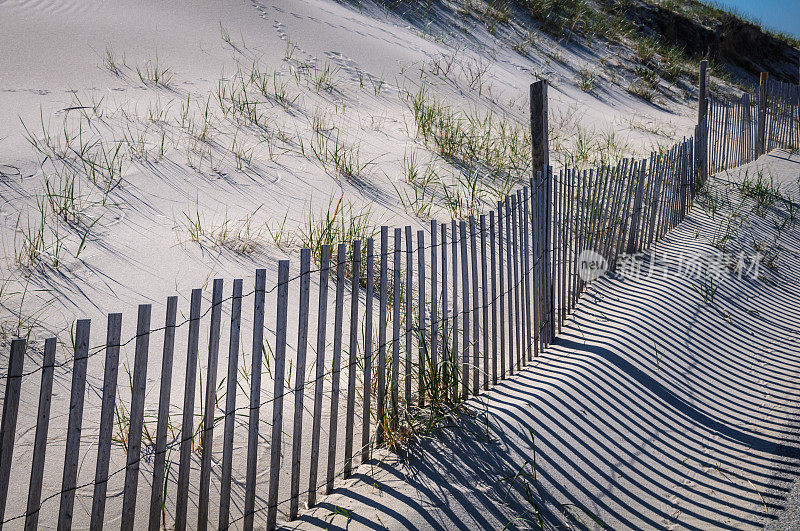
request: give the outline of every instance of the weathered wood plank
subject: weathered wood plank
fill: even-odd
[[[416,334],[418,339],[418,368],[417,373],[418,403],[422,405],[424,402],[426,374],[426,357],[428,357],[428,352],[429,340],[433,338],[427,334],[426,311],[425,244],[424,231],[420,230],[417,233],[418,289],[418,330]],[[430,369],[432,374],[435,370],[435,366],[431,364]],[[410,395],[407,407],[411,408]],[[408,311],[406,315],[413,315],[412,311]],[[436,319],[432,315],[432,321]],[[408,369],[411,370],[410,363]]]
[[[470,247],[472,291],[472,306],[471,310],[472,316],[472,393],[477,395],[480,389],[479,374],[481,369],[480,364],[480,327],[481,311],[479,299],[479,283],[477,237],[477,230],[475,216],[469,216],[470,243]]]
[[[388,226],[381,226],[381,241],[380,271],[379,318],[378,343],[377,401],[376,410],[377,433],[376,437],[378,445],[383,443],[385,438],[386,418],[385,408],[386,404],[386,330],[388,322],[387,314],[388,282],[388,256],[389,252],[388,233]]]
[[[203,414],[203,426],[201,438],[201,460],[198,507],[198,519],[197,526],[199,531],[205,531],[208,526],[209,493],[212,461],[213,443],[214,414],[216,403],[217,377],[221,326],[222,294],[224,285],[222,279],[213,279],[212,302],[209,333],[205,396]]]
[[[266,284],[266,269],[258,269],[255,276],[253,328],[251,358],[251,384],[249,402],[248,438],[245,486],[245,500],[243,526],[245,531],[252,531],[254,523],[256,485],[259,436],[262,362]],[[185,402],[184,419],[187,413]]]
[[[405,323],[404,378],[404,396],[406,413],[408,413],[412,403],[412,349],[414,337],[418,335],[414,333],[413,299],[413,245],[412,230],[411,226],[405,226],[405,242],[406,246],[405,255],[406,260],[405,269],[404,301],[405,311]],[[421,338],[417,337],[419,346],[423,344]],[[424,290],[424,284],[419,287]]]
[[[132,396],[131,400],[126,469],[123,496],[121,529],[125,531],[132,531],[134,527],[140,463],[142,431],[144,416],[144,407],[149,351],[149,341],[151,314],[151,304],[141,304],[138,309],[137,330],[135,347],[134,370],[132,380]]]
[[[491,336],[492,360],[491,364],[492,380],[492,385],[496,385],[498,380],[498,362],[497,358],[498,354],[497,315],[497,255],[495,217],[495,212],[492,210],[489,215],[489,249],[491,276],[490,282],[491,312]]]
[[[32,531],[37,530],[41,499],[41,494],[43,479],[52,396],[53,377],[55,364],[56,338],[47,338],[45,342],[39,398],[37,413],[37,421],[33,449],[33,455],[29,485],[25,527],[25,531]]]
[[[122,314],[118,313],[108,314],[107,323],[107,333],[105,353],[104,373],[96,463],[90,529],[94,531],[102,530],[105,512],[107,486],[112,438],[114,426],[114,417],[118,375]]]
[[[309,508],[316,506],[319,459],[319,452],[321,433],[324,376],[325,372],[326,333],[327,325],[328,293],[330,270],[330,262],[331,254],[329,245],[325,244],[321,248],[317,326],[315,377],[315,384],[309,471],[309,485],[307,503]]]
[[[58,524],[58,531],[66,531],[71,529],[73,516],[75,491],[79,461],[81,430],[85,395],[86,375],[90,329],[90,321],[86,319],[77,320],[74,344],[74,352],[67,433],[66,438],[65,457],[62,478]]]
[[[442,288],[441,333],[442,353],[442,379],[442,387],[440,391],[444,396],[448,396],[450,387],[450,376],[452,372],[452,351],[450,350],[449,321],[448,279],[447,250],[448,252],[447,235],[447,224],[443,222],[440,226],[441,234],[441,254]]]
[[[231,302],[228,362],[227,368],[223,447],[223,454],[220,483],[220,507],[218,523],[218,529],[223,530],[228,529],[229,525],[234,436],[237,390],[239,350],[243,283],[242,279],[234,279]],[[157,531],[153,529],[149,531]]]
[[[308,344],[308,338],[310,294],[310,273],[311,251],[307,247],[300,251],[300,278],[298,321],[297,351],[295,370],[294,405],[294,419],[292,441],[289,520],[293,520],[297,517],[299,510],[300,467],[303,442],[303,426],[305,387],[306,363]]]
[[[438,239],[437,235],[438,225],[435,220],[431,220],[431,260],[430,273],[431,277],[430,298],[431,313],[430,350],[429,355],[431,379],[434,384],[432,391],[437,397],[439,392],[439,384],[441,377],[441,367],[439,363],[439,339],[438,335],[439,327],[439,314],[438,305],[439,301],[438,278]],[[420,389],[420,403],[424,405],[424,390]]]
[[[346,480],[351,474],[352,466],[355,413],[356,377],[358,354],[359,310],[361,263],[361,240],[355,240],[352,244],[351,294],[348,376],[348,385],[346,403],[344,469],[343,476]]]
[[[504,379],[506,375],[506,344],[507,342],[505,328],[505,298],[506,286],[503,263],[504,235],[503,227],[504,227],[503,205],[502,201],[498,201],[496,206],[497,214],[498,268],[498,293],[499,335],[498,339],[499,347],[499,379]]]
[[[466,399],[469,395],[470,357],[470,334],[471,330],[470,325],[470,303],[469,290],[470,278],[468,272],[468,239],[466,223],[462,220],[459,226],[461,249],[462,283],[463,318],[463,350],[461,355],[462,369],[461,373],[462,385],[462,399]]]
[[[452,338],[451,355],[452,379],[452,399],[455,400],[458,398],[460,374],[460,361],[458,339],[458,318],[459,314],[458,305],[458,245],[459,239],[458,235],[457,222],[454,220],[451,221],[451,233],[452,281],[453,293],[452,330],[451,334]]]
[[[402,292],[401,280],[402,278],[401,274],[402,232],[400,228],[394,229],[394,251],[392,297],[392,314],[393,320],[391,382],[391,409],[390,424],[393,432],[396,433],[399,425],[399,378],[400,356],[400,304]]]
[[[374,279],[374,241],[371,237],[367,240],[366,273],[366,307],[365,312],[364,335],[363,398],[362,418],[361,463],[367,462],[371,455],[371,438],[370,434],[371,416],[372,377],[373,331]]]
[[[4,519],[12,464],[21,391],[22,377],[26,347],[27,343],[25,339],[18,338],[12,340],[11,344],[3,405],[3,415],[0,424],[0,529]]]
[[[272,404],[273,404],[272,431],[270,442],[270,469],[267,514],[267,529],[271,530],[276,528],[278,507],[278,494],[281,464],[283,423],[283,405],[286,357],[288,304],[288,293],[289,271],[290,264],[288,260],[280,260],[278,273],[276,327],[275,340],[275,359]]]
[[[341,243],[337,245],[336,272],[336,285],[334,314],[334,341],[332,357],[331,378],[331,391],[327,467],[325,493],[329,494],[333,489],[334,485],[338,436],[338,411],[340,399],[341,371],[341,359],[343,332],[343,311],[347,250],[347,244]]]
[[[483,390],[489,389],[489,377],[490,373],[489,362],[489,325],[488,274],[488,267],[486,251],[487,238],[486,215],[481,213],[480,219],[480,242],[481,268],[481,286],[482,318],[482,335],[483,361],[482,365],[483,377]]]

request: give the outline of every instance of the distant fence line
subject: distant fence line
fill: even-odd
[[[0,436],[0,526],[11,523],[37,529],[42,505],[59,498],[58,529],[72,528],[76,490],[92,489],[91,513],[85,518],[92,530],[105,526],[108,483],[119,475],[121,490],[121,528],[173,526],[185,530],[192,505],[196,507],[196,528],[239,526],[251,530],[257,518],[270,529],[277,527],[279,509],[290,521],[298,516],[300,500],[314,507],[319,492],[330,493],[337,478],[348,478],[356,465],[370,460],[373,449],[399,440],[428,413],[447,409],[513,375],[551,344],[589,282],[580,273],[582,251],[594,250],[613,267],[617,255],[645,250],[684,219],[697,192],[710,174],[751,161],[768,150],[798,144],[798,87],[763,79],[758,92],[730,101],[707,99],[706,62],[701,65],[700,113],[694,135],[644,160],[622,160],[615,166],[582,171],[554,171],[548,166],[546,82],[531,85],[532,134],[535,175],[486,214],[446,223],[431,222],[428,231],[382,227],[379,238],[322,247],[320,266],[312,270],[310,250],[301,249],[298,275],[290,277],[290,261],[279,261],[277,283],[267,290],[266,269],[256,270],[254,289],[243,295],[243,280],[235,279],[228,297],[221,278],[213,281],[210,307],[203,310],[203,290],[192,289],[188,320],[177,323],[178,297],[167,298],[164,327],[151,325],[151,305],[139,305],[136,336],[121,342],[122,314],[109,314],[103,348],[89,349],[90,320],[76,321],[69,410],[60,490],[42,499],[57,341],[46,339],[41,362],[25,373],[26,340],[16,339],[11,342]],[[38,375],[40,383],[26,510],[5,518],[22,384],[32,393]],[[126,426],[125,467],[109,470],[119,419],[118,377],[120,348],[135,341]],[[82,431],[88,359],[105,353],[98,433]],[[143,445],[150,336],[163,333],[155,431]],[[188,326],[180,430],[171,429],[170,412],[176,331]],[[96,446],[94,479],[78,484],[80,455],[88,442]],[[201,327],[208,335],[205,379],[198,375]],[[149,500],[136,518],[145,491],[137,482],[144,473],[150,476]],[[273,378],[271,395],[265,399],[261,381],[265,363]],[[243,319],[243,301],[252,299],[252,324]],[[246,366],[241,342],[250,340],[250,367]],[[295,397],[286,422],[283,398]],[[173,449],[179,454],[176,474],[168,457]],[[196,397],[197,380],[205,381],[205,396]],[[193,455],[200,448],[199,471],[192,471]],[[266,499],[257,479],[267,472]],[[234,440],[245,432],[247,445],[239,449]],[[223,429],[222,446],[214,445],[216,429]],[[242,385],[240,374],[249,368],[248,387]],[[225,382],[224,405],[216,393]],[[220,344],[227,329],[227,356]],[[269,447],[267,463],[258,450]],[[238,450],[243,466],[233,467]],[[323,408],[329,422],[323,434]]]

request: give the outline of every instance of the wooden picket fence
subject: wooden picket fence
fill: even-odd
[[[709,151],[710,165],[712,172],[722,171],[754,161],[760,156],[777,148],[796,149],[800,146],[800,118],[798,101],[800,97],[800,86],[777,81],[767,81],[766,76],[762,74],[762,82],[753,93],[744,93],[739,99],[727,100],[709,98]]]
[[[319,263],[312,268],[312,250],[302,249],[296,271],[287,259],[279,262],[276,282],[268,287],[267,270],[257,269],[252,289],[244,294],[244,280],[236,279],[227,293],[222,279],[215,279],[208,303],[201,289],[191,290],[187,318],[178,322],[178,296],[166,298],[164,326],[151,323],[151,305],[139,306],[135,336],[122,340],[122,314],[109,313],[102,345],[90,348],[90,320],[77,320],[68,360],[56,363],[58,345],[54,337],[33,349],[23,338],[11,341],[0,434],[0,524],[36,529],[45,515],[61,529],[81,524],[97,530],[119,519],[121,527],[184,528],[278,526],[279,518],[296,519],[302,502],[313,507],[320,492],[330,493],[337,480],[349,478],[357,465],[370,461],[373,450],[401,441],[437,412],[448,411],[517,372],[550,345],[592,278],[585,275],[585,250],[595,251],[610,269],[621,254],[644,251],[684,219],[708,174],[746,162],[768,149],[793,146],[798,140],[798,87],[776,83],[760,88],[754,105],[749,95],[727,102],[703,98],[696,132],[665,152],[588,171],[554,171],[547,164],[546,84],[538,81],[531,89],[534,176],[487,213],[444,223],[431,221],[428,230],[381,227],[379,238],[321,247]],[[22,486],[14,453],[22,384],[26,397],[38,392],[30,468],[23,468],[28,487],[27,506],[5,516],[10,480]],[[67,428],[59,449],[60,488],[43,493],[46,460],[55,443],[48,433],[55,372],[71,375]],[[87,398],[87,366],[98,356],[104,371],[98,394],[97,429],[87,429],[84,408]],[[133,346],[133,369],[127,389],[117,381],[122,350]],[[79,492],[89,500],[87,514],[75,515],[75,496]],[[148,367],[157,377],[157,398],[148,396]],[[184,366],[182,385],[173,387],[173,366]],[[159,340],[161,359],[151,363],[151,340]],[[89,480],[79,482],[79,473],[93,467]],[[176,344],[184,345],[185,357],[175,357]],[[209,341],[201,359],[200,336]],[[264,374],[271,376],[271,390],[261,382]],[[706,76],[701,74],[701,94],[706,94]],[[227,336],[227,356],[219,343]],[[114,457],[125,466],[111,467]]]

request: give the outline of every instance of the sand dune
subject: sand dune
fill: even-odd
[[[92,346],[101,344],[107,312],[123,312],[123,338],[134,338],[136,305],[151,302],[155,321],[163,318],[166,296],[179,295],[180,318],[186,317],[191,288],[205,288],[204,308],[209,305],[211,279],[245,278],[244,292],[252,292],[254,270],[263,266],[274,281],[278,259],[296,258],[310,231],[339,205],[370,234],[382,224],[428,230],[427,219],[466,215],[443,197],[448,189],[469,197],[463,180],[478,172],[442,156],[418,134],[410,99],[424,95],[441,107],[520,134],[494,145],[517,146],[515,170],[527,172],[528,84],[539,77],[550,79],[551,135],[558,164],[593,164],[596,152],[608,159],[643,156],[690,133],[696,116],[693,80],[665,83],[655,104],[626,90],[634,60],[629,49],[620,46],[588,47],[538,33],[520,45],[519,27],[493,32],[448,9],[436,9],[427,21],[403,17],[367,2],[362,6],[330,1],[23,1],[0,0],[0,237],[3,253],[0,299],[0,364],[7,364],[10,337],[24,335],[32,340],[27,366],[39,364],[44,337],[59,338],[54,404],[47,464],[60,471],[67,417],[71,331],[77,318],[93,318]],[[376,468],[377,476],[348,486],[300,522],[320,525],[335,504],[352,508],[353,524],[374,527],[377,513],[388,527],[445,525],[466,528],[503,525],[526,509],[518,482],[506,500],[500,477],[514,473],[531,455],[527,427],[536,427],[540,479],[535,489],[549,522],[559,521],[563,503],[580,503],[620,526],[708,525],[725,521],[734,527],[761,519],[762,497],[773,515],[791,478],[796,340],[795,290],[788,263],[770,288],[731,282],[719,294],[733,323],[699,300],[688,281],[599,281],[556,347],[525,372],[487,396],[493,432],[487,440],[462,438],[457,429],[423,445],[425,456],[451,454],[453,461],[427,458]],[[37,395],[24,395],[8,514],[25,506]],[[89,361],[85,433],[96,432],[104,365],[99,355]],[[692,235],[713,230],[709,220],[691,218],[663,245],[664,251],[699,244]],[[436,186],[418,207],[408,175],[410,157],[422,176],[436,176]],[[490,205],[502,187],[517,181],[481,178],[471,210]],[[171,417],[177,426],[181,415],[185,368],[182,356],[176,358]],[[148,366],[147,415],[156,412],[159,363]],[[110,485],[108,525],[116,524],[122,481],[118,475]],[[75,526],[87,523],[92,490],[78,490]],[[795,162],[760,161],[780,178],[793,179]],[[54,497],[43,506],[41,526],[54,526],[58,501]],[[349,155],[349,169],[335,165],[327,154],[338,147]],[[60,489],[60,474],[46,477],[44,497]],[[782,234],[790,257],[797,251],[796,231]],[[653,367],[652,338],[664,356],[661,368]],[[92,482],[93,466],[80,469],[78,483]],[[82,462],[94,463],[96,447],[86,445]],[[581,76],[596,74],[595,86],[580,88]],[[120,355],[127,368],[133,361],[132,343]],[[121,382],[118,397],[128,403],[130,390]],[[41,228],[40,247],[24,256]],[[369,487],[374,480],[387,486],[382,495]],[[120,446],[111,465],[125,464]],[[237,461],[244,455],[245,442],[237,440]],[[716,392],[723,383],[732,389],[730,397]],[[725,512],[717,495],[729,491]],[[274,315],[268,316],[267,330],[274,332]],[[24,381],[38,389],[37,375]],[[242,326],[253,326],[249,312]]]
[[[756,529],[775,518],[798,477],[798,393],[800,318],[797,307],[800,261],[797,227],[777,236],[781,252],[774,269],[763,268],[756,279],[726,273],[712,303],[706,303],[695,288],[700,281],[685,273],[686,256],[713,256],[718,250],[710,244],[730,211],[709,212],[699,208],[655,248],[657,271],[652,278],[603,278],[589,290],[554,346],[516,376],[469,403],[476,416],[415,445],[403,456],[389,456],[378,466],[360,468],[357,476],[291,527],[372,528],[538,528],[539,515],[546,528],[601,527],[592,515],[610,529]],[[778,151],[749,165],[719,176],[714,188],[731,191],[734,210],[743,203],[721,180],[740,182],[746,172],[761,171],[774,177],[798,201],[799,157]],[[751,248],[753,239],[776,237],[773,224],[750,211],[729,252]]]

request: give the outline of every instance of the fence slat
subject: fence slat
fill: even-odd
[[[461,246],[462,286],[463,315],[462,319],[463,327],[463,348],[461,356],[462,370],[461,369],[462,389],[462,399],[466,399],[469,394],[470,370],[469,372],[470,360],[470,303],[469,290],[470,278],[468,272],[468,240],[466,223],[462,220],[459,225],[459,230]]]
[[[233,284],[229,338],[229,348],[226,383],[226,393],[223,447],[223,454],[220,483],[220,506],[218,526],[221,531],[229,528],[230,502],[231,492],[234,436],[238,371],[238,367],[243,283],[242,279],[234,279]]]
[[[309,508],[316,506],[320,442],[322,415],[324,375],[325,371],[326,334],[327,324],[328,290],[330,271],[330,246],[326,244],[321,247],[317,327],[314,406],[312,425],[312,435],[310,453],[309,476],[309,486],[307,503]]]
[[[528,209],[528,187],[524,186],[520,195],[522,199],[519,203],[519,214],[522,219],[522,241],[520,242],[522,246],[523,294],[522,300],[525,307],[523,314],[525,318],[525,327],[522,332],[525,336],[525,341],[523,347],[526,362],[530,361],[534,358],[531,349],[531,293],[530,270],[530,254],[528,232],[530,227],[528,220],[530,213]]]
[[[498,380],[497,365],[498,346],[497,323],[497,306],[496,302],[497,292],[497,269],[496,244],[495,213],[492,209],[489,214],[489,232],[490,238],[489,249],[491,276],[491,286],[490,290],[491,304],[491,324],[492,372],[492,385],[496,385]]]
[[[429,338],[427,334],[426,313],[425,244],[424,231],[420,230],[417,233],[418,288],[418,330],[417,334],[418,342],[418,368],[417,372],[418,378],[417,384],[418,392],[418,403],[424,406],[425,385],[426,373],[425,375],[426,359],[428,352],[429,339],[433,340],[433,334]],[[437,369],[432,363],[430,367],[431,375]],[[412,311],[407,310],[407,320],[409,315],[413,315]],[[411,406],[410,396],[407,405],[408,410]],[[432,270],[435,271],[435,266],[432,262]],[[432,243],[436,237],[432,235]],[[436,317],[432,314],[432,322]],[[409,372],[411,368],[409,363]]]
[[[270,475],[267,512],[267,529],[271,530],[276,528],[278,505],[278,493],[281,463],[283,422],[283,404],[287,335],[289,260],[279,260],[275,344],[275,366],[274,370],[272,430],[270,442]]]
[[[525,342],[526,360],[531,362],[533,355],[531,345],[531,310],[530,261],[530,240],[529,235],[530,225],[529,220],[530,216],[529,203],[529,188],[523,186],[522,197],[523,201],[521,213],[523,219],[522,230],[523,238],[522,245],[524,256],[523,263],[524,277],[525,329]]]
[[[447,240],[447,224],[443,222],[440,226],[441,234],[441,254],[442,288],[442,333],[441,337],[442,347],[442,387],[439,392],[446,398],[449,396],[450,382],[450,376],[453,372],[452,365],[452,352],[448,332],[449,328],[448,287],[448,277],[447,254],[448,249]]]
[[[114,426],[114,417],[118,375],[122,313],[112,313],[107,316],[107,333],[104,369],[103,390],[101,404],[100,420],[92,508],[90,520],[90,530],[102,530],[105,512],[107,485],[112,438]]]
[[[431,277],[430,298],[431,313],[430,349],[429,356],[431,380],[434,384],[432,392],[438,397],[441,372],[438,357],[438,350],[439,346],[438,335],[439,316],[438,305],[438,239],[437,235],[438,225],[435,220],[431,220],[431,236],[430,240],[431,254],[430,279]],[[424,392],[420,389],[420,403],[424,405]],[[424,252],[424,248],[420,252]]]
[[[63,469],[58,524],[58,531],[64,531],[71,529],[73,515],[75,491],[80,450],[80,440],[85,394],[86,375],[90,326],[90,321],[86,319],[77,320],[74,344],[74,359],[73,363],[68,425],[67,430],[64,465]]]
[[[358,353],[358,341],[359,323],[358,319],[359,309],[361,265],[361,240],[355,240],[352,245],[351,299],[349,356],[348,367],[348,385],[346,403],[346,415],[344,469],[343,478],[347,479],[351,475],[352,467],[356,387],[356,377]]]
[[[533,335],[533,355],[538,357],[541,334],[541,309],[542,299],[540,289],[541,285],[540,268],[540,245],[541,241],[540,210],[540,194],[539,183],[541,179],[541,172],[535,172],[536,177],[530,177],[532,229],[531,233],[532,247],[531,251],[532,255],[532,274],[533,284],[532,288]]]
[[[3,405],[3,415],[0,424],[0,529],[4,519],[12,464],[21,389],[22,376],[27,340],[18,338],[12,340],[11,346]]]
[[[480,295],[478,285],[478,247],[477,242],[478,232],[475,220],[475,216],[469,216],[470,266],[472,273],[472,334],[472,394],[477,395],[480,388],[480,333],[481,309],[479,299]]]
[[[263,344],[265,299],[266,291],[266,269],[258,269],[255,276],[253,328],[251,358],[251,385],[249,401],[248,436],[245,487],[245,498],[243,528],[247,531],[252,531],[254,524],[255,500],[256,486],[260,415],[262,358]],[[187,413],[185,408],[184,417]]]
[[[400,355],[400,303],[402,291],[401,288],[401,263],[402,241],[402,232],[400,228],[394,229],[394,249],[392,299],[393,335],[391,377],[391,404],[392,410],[390,420],[390,424],[393,432],[397,431],[399,418],[399,377]]]
[[[188,490],[192,447],[196,373],[199,344],[199,325],[202,296],[202,289],[193,289],[191,295],[189,328],[188,335],[186,371],[181,436],[179,468],[177,490],[175,526],[177,531],[185,529],[188,504]]]
[[[569,305],[570,289],[572,280],[571,259],[575,249],[573,228],[577,218],[574,204],[580,189],[580,180],[574,181],[574,176],[578,173],[566,168],[563,173],[558,173],[562,180],[559,187],[559,202],[557,218],[561,220],[560,233],[561,242],[560,247],[559,274],[558,325],[558,333],[562,330]]]
[[[496,205],[497,215],[497,234],[498,248],[497,252],[498,272],[498,311],[499,317],[498,321],[499,325],[499,379],[504,379],[506,374],[506,344],[505,321],[505,304],[504,306],[506,286],[503,263],[503,250],[504,246],[503,229],[503,203],[499,200]]]
[[[388,226],[382,226],[380,235],[381,241],[380,270],[380,288],[378,346],[378,367],[377,376],[378,380],[377,391],[377,413],[376,417],[377,427],[376,439],[378,444],[383,443],[385,435],[386,375],[386,335],[387,321],[388,259],[389,248],[388,241]]]
[[[471,309],[473,326],[472,329],[472,364],[472,391],[476,396],[480,390],[479,381],[480,363],[479,359],[480,355],[480,322],[481,316],[479,298],[479,282],[477,241],[477,230],[475,216],[470,216],[469,220],[470,238],[470,244],[472,283],[472,307]]]
[[[514,311],[513,306],[513,270],[512,249],[510,196],[507,196],[502,204],[502,208],[505,212],[506,257],[506,286],[505,293],[508,299],[507,303],[508,329],[507,339],[508,353],[508,375],[514,375],[514,335],[512,331]]]
[[[547,330],[545,346],[549,345],[555,333],[555,324],[554,285],[552,272],[554,251],[553,247],[555,239],[552,232],[553,221],[554,213],[553,214],[554,204],[553,199],[554,188],[553,184],[554,176],[552,167],[548,166],[546,174],[545,194],[546,202],[546,214],[545,218],[546,232],[546,283],[546,290],[548,315],[547,320]]]
[[[200,531],[205,531],[208,525],[208,516],[209,494],[212,461],[213,443],[214,413],[216,401],[217,377],[221,323],[223,279],[213,279],[212,302],[209,335],[206,381],[206,390],[204,403],[201,462],[198,507],[198,521],[197,526]]]
[[[489,389],[489,376],[490,372],[489,365],[489,312],[488,289],[488,268],[486,252],[486,241],[487,231],[485,214],[481,214],[480,219],[480,236],[481,274],[481,283],[482,319],[483,375],[483,390]]]
[[[412,391],[412,348],[414,335],[413,310],[413,245],[412,230],[411,226],[405,226],[406,257],[405,278],[405,302],[405,342],[404,385],[406,411],[407,415],[410,410],[412,399],[411,395]],[[423,342],[418,337],[418,344],[422,346]],[[424,285],[419,287],[424,290]]]
[[[338,440],[338,412],[340,397],[343,318],[344,293],[347,245],[341,242],[337,247],[336,270],[336,278],[334,330],[331,375],[331,388],[328,448],[325,493],[329,494],[333,489],[335,474],[337,444]]]
[[[151,314],[151,304],[139,304],[135,348],[134,371],[132,381],[132,396],[131,400],[126,469],[123,497],[121,529],[131,531],[134,527],[137,493],[140,464],[142,429],[144,417],[144,407],[149,349],[149,341]]]
[[[458,391],[460,368],[459,363],[458,332],[458,280],[457,276],[458,270],[458,239],[457,221],[451,220],[451,232],[452,282],[453,294],[452,329],[451,333],[452,339],[451,356],[452,378],[452,399],[455,400],[458,396]]]
[[[367,462],[370,458],[370,440],[372,377],[372,364],[373,344],[372,339],[374,291],[374,242],[373,238],[367,238],[366,274],[366,302],[364,332],[364,354],[363,387],[362,430],[361,464]]]
[[[306,363],[308,340],[310,281],[310,268],[311,252],[309,248],[301,249],[300,258],[300,279],[297,348],[294,396],[294,419],[292,443],[289,520],[293,520],[297,517],[299,509],[300,465],[303,441],[302,437],[304,408]]]
[[[513,269],[514,327],[514,336],[516,363],[516,369],[519,371],[522,367],[520,323],[521,315],[519,256],[519,244],[518,240],[519,224],[517,209],[517,198],[513,193],[510,197],[510,201],[512,229],[512,240],[511,244],[513,257]]]
[[[585,170],[576,172],[578,187],[578,192],[574,200],[575,223],[573,225],[572,243],[573,245],[572,252],[568,259],[571,282],[568,287],[570,291],[567,301],[565,310],[565,319],[575,307],[580,290],[580,279],[577,273],[577,259],[580,252],[583,239],[583,228],[585,224],[586,212],[587,178],[587,172]]]
[[[167,431],[169,423],[169,413],[174,350],[174,342],[178,297],[173,295],[167,298],[161,371],[160,375],[161,381],[154,456],[149,517],[149,530],[154,531],[160,529],[165,483],[165,469],[167,446]]]
[[[45,342],[39,398],[37,413],[37,421],[32,456],[32,464],[29,485],[25,526],[25,531],[33,531],[38,529],[38,524],[47,442],[52,395],[53,378],[55,362],[56,338],[47,338]],[[5,400],[4,405],[9,402]],[[0,515],[1,520],[4,515]]]

